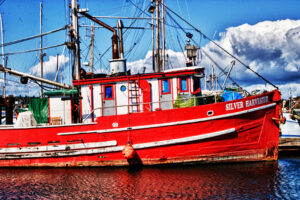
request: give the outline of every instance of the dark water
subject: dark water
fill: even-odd
[[[126,168],[86,168],[64,169],[0,169],[0,199],[151,199],[257,199],[300,199],[300,157],[295,157],[289,158],[285,157],[276,162],[265,163],[223,164],[173,167],[147,167],[137,170],[129,170]]]

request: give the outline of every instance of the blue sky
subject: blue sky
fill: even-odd
[[[249,24],[259,32],[255,25],[260,22],[269,21],[275,22],[279,20],[300,20],[300,0],[242,0],[165,0],[168,6],[211,38],[222,43],[226,46],[226,38],[224,38],[224,34],[228,33],[229,27],[240,27],[236,29],[230,29],[234,35],[236,30],[246,28],[240,26],[244,24]],[[6,0],[0,7],[0,11],[3,15],[5,36],[5,43],[33,35],[39,34],[40,28],[39,22],[40,14],[40,0]],[[144,9],[150,4],[150,0],[79,0],[80,8],[89,8],[89,14],[97,16],[109,15],[112,16],[137,16],[140,11],[134,5]],[[43,0],[43,32],[61,28],[69,22],[67,9],[68,0]],[[151,31],[146,31],[142,34],[140,30],[131,30],[126,38],[125,47],[128,62],[133,62],[141,60],[146,60],[146,55],[151,48]],[[8,67],[25,72],[38,73],[33,68],[39,64],[39,52],[34,53],[20,54],[8,57]],[[111,33],[108,30],[96,29],[96,53],[103,55],[110,44]],[[173,29],[166,34],[171,41],[167,42],[167,48],[177,52],[181,51],[178,41],[183,43],[187,40],[182,32]],[[25,43],[5,47],[5,52],[12,52],[39,48],[39,38]],[[43,46],[50,46],[63,43],[66,39],[66,31],[61,31],[50,36],[44,37]],[[300,83],[296,81],[297,75],[285,83],[283,78],[276,78],[257,67],[258,71],[263,73],[272,82],[283,85],[289,83],[294,84],[293,92],[297,95],[297,87]],[[25,90],[11,82],[11,87],[8,87],[8,94],[20,93],[25,94],[38,95],[39,90],[32,86],[26,88]],[[81,27],[80,31],[82,39],[82,61],[88,60],[88,54],[87,47],[89,43],[89,30]],[[49,65],[55,61],[54,56],[64,53],[63,59],[69,57],[66,49],[61,47],[44,51],[48,54],[44,59],[49,62]],[[101,59],[95,57],[95,70],[101,70],[106,68],[111,57],[110,49]],[[194,38],[198,45],[211,52],[212,48],[208,41],[201,37],[195,31],[187,30],[194,34]],[[65,59],[66,64],[62,63],[62,67],[61,71],[70,72],[70,63]],[[133,25],[138,27],[145,26],[149,26],[147,21],[138,21]],[[252,63],[248,56],[241,54],[241,58],[248,64]],[[115,26],[116,20],[102,19],[108,24]],[[81,18],[80,23],[90,25],[90,21]],[[274,63],[272,61],[257,63],[259,65]],[[124,25],[127,26],[132,22],[124,19]],[[299,65],[293,72],[299,74]],[[64,80],[69,81],[70,76],[65,75]],[[9,80],[19,81],[13,77],[8,77]],[[279,48],[279,46],[270,46],[271,49]],[[286,26],[275,25],[279,29]],[[175,25],[170,19],[169,24]],[[204,61],[200,64],[210,64]],[[256,51],[254,47],[252,45],[252,51]],[[182,24],[183,27],[189,27],[185,24]],[[240,43],[234,46],[241,47]],[[35,92],[28,91],[32,89],[37,91]],[[241,80],[246,85],[247,81]],[[173,16],[180,23],[179,19]],[[235,74],[238,80],[239,75]],[[53,79],[53,75],[48,76]],[[274,23],[269,26],[275,26]],[[241,38],[245,40],[246,36]],[[287,93],[286,89],[287,85],[284,92]],[[242,31],[243,34],[248,34]]]

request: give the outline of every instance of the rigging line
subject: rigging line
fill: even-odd
[[[140,9],[137,5],[130,0],[127,0],[132,4],[139,10],[146,15],[151,18],[151,16],[147,13],[145,12],[146,8],[145,10]]]
[[[37,85],[45,90],[47,90],[47,91],[55,89],[55,88],[44,85],[43,85],[39,83],[35,80],[32,80],[33,82],[37,84]]]
[[[235,56],[218,44],[210,38],[207,36],[202,32],[187,21],[172,10],[165,5],[163,5],[163,6],[179,18],[193,28],[193,29],[201,34],[207,39],[222,50],[233,58],[237,60],[238,62],[251,71],[263,80],[271,85],[277,89],[279,88],[277,86],[273,84],[262,76],[252,69],[247,65]]]
[[[187,0],[185,0],[186,8],[189,20],[191,21],[190,13],[189,10],[187,2]]]
[[[63,27],[55,30],[44,33],[37,35],[36,35],[29,37],[18,40],[17,40],[10,42],[2,44],[0,44],[0,47],[5,46],[6,46],[22,42],[32,39],[42,36],[57,32],[63,30],[64,30],[68,27],[67,25]]]
[[[177,36],[177,40],[182,52],[186,62],[187,62],[187,59],[184,53],[184,51],[180,43],[178,35]]]
[[[111,46],[109,46],[106,50],[101,56],[100,59],[111,49]],[[129,30],[131,29],[126,29],[123,34],[124,34],[124,43],[128,35],[125,35],[128,30]],[[129,26],[130,27],[138,20],[134,19],[136,20],[133,20]],[[146,8],[147,9],[146,7],[144,11],[143,12],[143,9],[141,13],[140,12],[138,16],[142,15],[144,13],[145,13]]]
[[[58,74],[61,67],[61,66],[58,61],[58,69],[55,75],[55,78],[56,76],[58,81]],[[65,45],[61,54],[63,57],[66,47]],[[65,58],[63,58],[64,60],[65,62]],[[60,56],[59,54],[58,59]],[[60,60],[60,59],[59,58],[59,60]],[[64,64],[65,66],[65,63]]]
[[[19,84],[20,82],[15,80],[7,79],[6,77],[5,81],[13,82]],[[3,78],[0,78],[0,80],[4,81],[3,80]],[[3,82],[0,83],[3,84]]]
[[[41,48],[35,49],[24,51],[14,52],[10,53],[0,54],[0,56],[5,56],[19,54],[23,53],[27,53],[36,51],[40,51],[41,50],[53,48],[61,46],[66,45],[66,43],[62,43],[62,44],[52,46]]]
[[[227,73],[221,68],[223,67],[221,67],[213,60],[211,56],[204,51],[204,49],[202,49],[202,51],[209,59],[210,60],[216,65],[214,66],[217,66],[219,70],[220,70],[225,74]],[[239,85],[229,76],[228,78],[235,84],[239,87],[242,87]]]
[[[5,0],[1,0],[0,3],[0,7],[5,1]]]

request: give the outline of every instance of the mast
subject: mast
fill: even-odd
[[[162,28],[162,66],[163,70],[165,70],[166,60],[165,53],[166,41],[165,37],[166,31],[165,23],[166,25],[166,10],[164,5],[164,1],[166,0],[162,0],[162,22],[161,20]]]
[[[43,58],[42,43],[42,2],[40,2],[40,58],[41,74],[41,78],[43,78]],[[41,83],[41,98],[43,98],[43,83]]]
[[[160,72],[160,67],[161,69],[160,62],[160,0],[156,0],[156,72]]]
[[[94,27],[95,27],[93,23],[93,26],[91,28],[91,36],[90,51],[90,57],[89,68],[89,72],[93,72],[93,66],[94,50]]]
[[[2,49],[2,63],[5,68],[6,66],[6,65],[4,53],[4,41],[3,26],[3,22],[2,15],[0,12],[1,28],[1,33]],[[4,98],[6,94],[5,94],[6,92],[6,88],[5,90],[6,84],[6,74],[7,73],[3,72],[3,97]]]
[[[154,73],[155,71],[155,50],[154,52],[155,48],[155,43],[154,38],[155,40],[154,24],[154,10],[155,12],[154,1],[156,0],[151,0],[151,5],[149,9],[148,8],[148,12],[152,13],[151,14],[151,18],[152,22],[151,21],[152,37],[152,67]]]
[[[80,54],[79,37],[79,29],[78,24],[77,7],[77,0],[72,0],[71,8],[72,10],[72,25],[73,33],[75,41],[74,58],[75,77],[75,80],[79,80],[80,78]]]

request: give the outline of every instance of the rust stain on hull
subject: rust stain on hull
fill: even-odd
[[[135,157],[132,159],[124,159],[110,160],[88,161],[60,162],[57,161],[52,163],[35,163],[30,159],[25,159],[28,161],[19,165],[15,165],[12,167],[101,167],[110,166],[108,167],[117,166],[129,166],[163,165],[176,164],[180,165],[189,164],[214,163],[239,162],[246,162],[269,161],[274,161],[278,159],[278,152],[276,148],[274,149],[270,149],[255,151],[251,153],[247,151],[215,154],[211,155],[196,156],[184,157],[168,158],[163,156],[162,158],[146,158],[140,159],[139,157]],[[1,167],[11,167],[10,163],[1,163]],[[105,157],[99,156],[100,159]],[[56,159],[55,156],[51,158]]]

